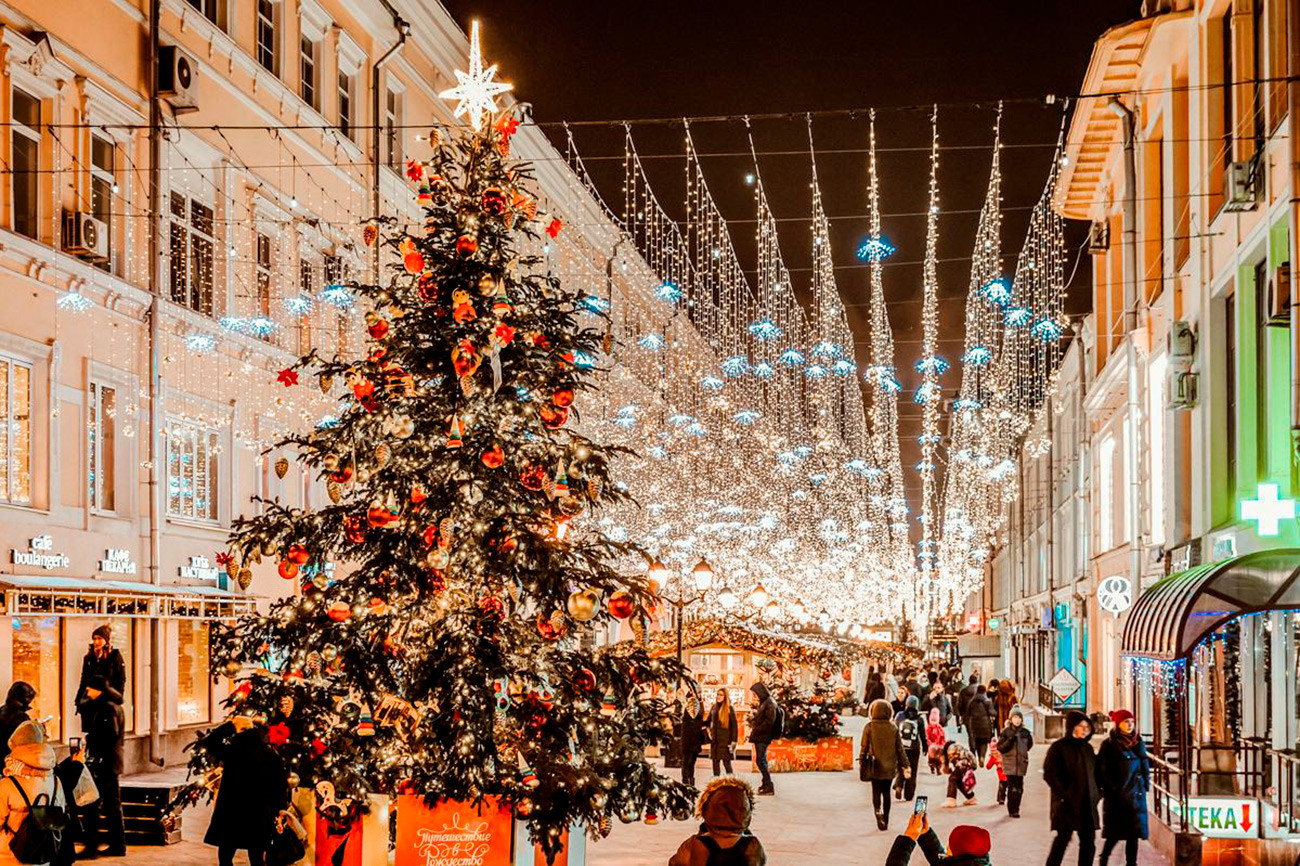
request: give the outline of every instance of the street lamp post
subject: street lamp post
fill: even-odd
[[[701,559],[692,570],[691,574],[697,593],[689,597],[685,596],[685,588],[681,580],[677,580],[677,597],[663,599],[674,607],[676,635],[676,654],[679,664],[683,664],[683,649],[684,609],[704,599],[708,591],[713,585],[714,573],[707,561]],[[661,579],[668,574],[668,569],[659,560],[655,560],[650,567],[649,573],[652,578]],[[678,688],[680,688],[681,680],[679,675]]]

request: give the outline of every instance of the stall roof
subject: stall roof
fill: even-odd
[[[103,592],[139,593],[153,595],[193,595],[227,599],[247,599],[247,596],[209,585],[159,584],[134,581],[88,578],[55,575],[37,576],[13,575],[0,575],[0,585],[24,589],[55,589]]]
[[[1131,608],[1122,636],[1123,655],[1169,661],[1188,658],[1199,643],[1223,624],[1244,614],[1300,608],[1300,549],[1275,549],[1246,554],[1218,562],[1199,566],[1166,577],[1146,590]]]

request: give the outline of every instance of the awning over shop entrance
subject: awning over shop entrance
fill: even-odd
[[[42,576],[0,575],[0,588],[4,594],[4,613],[12,615],[45,615],[107,617],[202,619],[231,619],[255,609],[255,601],[251,597],[204,585],[152,584],[144,582],[51,575]]]
[[[1201,641],[1221,625],[1241,615],[1266,611],[1300,608],[1300,549],[1275,549],[1246,554],[1218,562],[1199,566],[1171,575],[1148,588],[1131,608],[1122,638],[1123,655],[1169,661],[1187,658]]]

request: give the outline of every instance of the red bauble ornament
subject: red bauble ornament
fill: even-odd
[[[330,474],[331,480],[338,484],[344,484],[349,482],[352,477],[353,471],[350,466],[345,466]]]
[[[368,508],[367,515],[367,521],[369,525],[376,528],[380,528],[388,525],[396,520],[396,515],[386,507],[382,505],[373,505]]]
[[[504,454],[500,446],[494,444],[492,447],[483,452],[481,459],[484,465],[491,469],[499,468],[504,463]]]
[[[374,322],[368,325],[367,329],[369,334],[372,338],[377,340],[382,339],[389,333],[389,323],[385,320],[377,318]]]
[[[344,534],[348,541],[358,544],[364,543],[366,536],[365,525],[360,517],[353,515],[344,519]]]
[[[547,404],[543,404],[539,409],[539,414],[543,425],[549,429],[557,429],[563,426],[567,421],[569,412],[567,408]]]
[[[373,395],[375,390],[374,383],[366,379],[359,379],[353,386],[354,396],[359,400],[363,400]]]
[[[351,608],[346,602],[340,601],[336,601],[331,603],[328,609],[328,616],[333,620],[337,622],[343,622],[349,620],[352,614]]]
[[[300,565],[304,564],[309,560],[310,556],[309,552],[305,545],[298,543],[294,543],[289,546],[286,553],[286,558],[295,563]]]
[[[411,490],[409,498],[412,504],[418,506],[425,502],[428,498],[428,495],[421,485],[416,484]]]
[[[298,574],[300,568],[298,564],[288,559],[284,559],[279,562],[277,570],[280,576],[285,579],[294,579]]]
[[[436,300],[436,295],[438,286],[432,272],[424,272],[419,278],[417,282],[417,291],[421,300],[427,303],[431,303]]]
[[[509,206],[504,192],[500,188],[492,187],[484,191],[481,200],[481,206],[483,211],[490,216],[499,218],[505,215]]]
[[[533,491],[538,491],[542,489],[546,476],[546,471],[543,467],[536,465],[532,465],[525,469],[520,476],[520,483],[527,489]]]
[[[536,620],[536,624],[539,634],[544,640],[551,641],[557,640],[561,635],[561,631],[552,624],[549,617],[543,614],[538,614]]]
[[[591,670],[584,668],[577,672],[574,676],[573,684],[578,691],[594,692],[597,686],[597,681],[594,674]]]
[[[413,251],[406,253],[403,257],[403,264],[406,271],[411,274],[418,274],[424,272],[425,262],[423,256],[417,251]]]
[[[455,242],[455,249],[458,256],[462,258],[468,258],[474,255],[478,247],[478,241],[474,237],[467,235],[460,235]]]
[[[504,606],[500,599],[494,596],[489,595],[481,598],[478,603],[481,611],[487,617],[500,621],[504,616]]]
[[[625,591],[620,590],[611,594],[607,601],[607,611],[617,619],[626,619],[634,613],[636,605],[632,596]]]
[[[574,400],[574,392],[570,389],[560,389],[555,392],[552,399],[553,404],[558,407],[568,408]]]

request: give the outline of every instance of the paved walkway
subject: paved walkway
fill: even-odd
[[[911,804],[894,802],[889,832],[877,831],[871,809],[869,787],[857,780],[856,772],[779,774],[775,777],[778,796],[760,798],[752,829],[764,844],[770,866],[882,866],[895,835],[901,832],[911,811]],[[946,777],[930,775],[923,759],[917,793],[929,795],[931,822],[943,840],[956,823],[974,823],[987,827],[992,835],[994,866],[1017,866],[1043,863],[1052,837],[1048,825],[1048,799],[1040,768],[1045,746],[1035,746],[1020,819],[1012,819],[995,803],[997,782],[992,770],[980,770],[976,806],[942,809]],[[666,821],[654,826],[615,824],[610,838],[590,844],[588,866],[663,866],[684,838],[694,832],[695,824]],[[215,850],[200,843],[207,820],[207,810],[189,810],[183,820],[184,842],[164,848],[132,848],[127,858],[97,861],[114,866],[212,866],[216,861]],[[1167,861],[1146,843],[1142,843],[1140,866],[1167,866]],[[700,759],[696,781],[702,786],[712,777],[706,760]],[[849,720],[846,733],[861,731],[861,719]],[[1075,847],[1066,854],[1067,865],[1078,861]],[[1110,860],[1117,866],[1123,863],[1122,847]],[[925,861],[918,852],[912,862],[919,866]],[[241,851],[236,863],[247,863]]]

